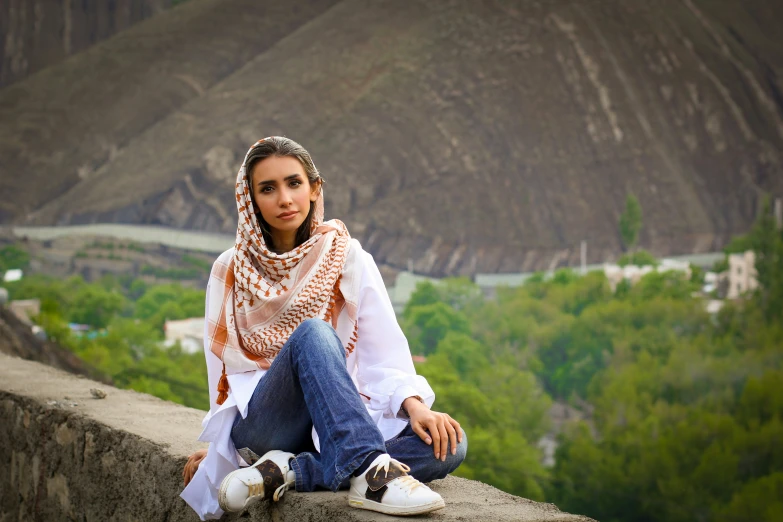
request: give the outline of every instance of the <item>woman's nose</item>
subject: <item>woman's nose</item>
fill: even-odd
[[[292,202],[292,198],[289,192],[285,190],[281,190],[279,193],[279,204],[281,207],[285,207],[289,206]]]

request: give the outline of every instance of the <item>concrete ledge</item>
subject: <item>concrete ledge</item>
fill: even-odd
[[[121,390],[36,363],[0,354],[0,463],[0,522],[15,520],[88,520],[104,521],[137,520],[196,521],[197,517],[179,497],[182,486],[182,469],[188,455],[203,445],[196,440],[204,413],[132,391]],[[436,520],[588,522],[590,518],[562,513],[554,505],[535,502],[510,495],[484,484],[453,477],[431,484],[447,501],[447,509],[422,517]],[[395,520],[384,515],[348,508],[345,492],[296,493],[290,490],[279,504],[259,503],[249,513],[251,520],[300,521],[338,520],[343,521]],[[106,399],[94,399],[90,388],[100,388],[107,393]]]

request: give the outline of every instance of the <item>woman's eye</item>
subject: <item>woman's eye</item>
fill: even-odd
[[[261,188],[260,192],[263,193],[268,193],[272,191],[272,187],[270,186],[266,186],[262,188]]]
[[[290,186],[293,187],[299,187],[297,186],[301,185],[301,181],[297,180],[293,180],[295,181],[292,181]]]

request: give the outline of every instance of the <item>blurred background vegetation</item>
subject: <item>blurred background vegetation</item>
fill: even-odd
[[[287,135],[306,145],[327,180],[326,214],[341,219],[379,265],[418,366],[438,393],[436,406],[463,422],[471,442],[467,460],[457,474],[603,521],[783,521],[783,367],[783,241],[763,197],[783,198],[783,2],[770,0],[622,0],[492,1],[224,0],[18,1],[0,2],[0,272],[19,268],[3,285],[19,305],[24,342],[2,344],[26,347],[45,336],[66,348],[40,344],[90,366],[85,375],[197,408],[208,408],[204,358],[190,329],[204,314],[204,291],[214,254],[232,246],[236,229],[235,173],[249,144],[266,135]],[[711,256],[722,249],[728,256],[711,270],[664,271],[667,256]],[[760,285],[748,293],[715,273],[739,273]],[[164,323],[182,318],[183,345],[165,340]],[[420,284],[408,301],[414,280],[468,276]],[[581,264],[586,274],[557,269]]]
[[[493,298],[486,298],[478,286],[463,277],[419,284],[400,318],[419,369],[436,391],[438,409],[449,412],[462,423],[469,437],[470,452],[456,475],[479,480],[523,497],[553,502],[566,511],[585,514],[603,521],[783,521],[783,244],[783,234],[766,211],[749,234],[735,239],[726,251],[754,249],[760,287],[749,299],[730,301],[716,314],[709,314],[699,293],[701,272],[695,271],[690,279],[680,272],[649,273],[637,285],[619,284],[613,293],[602,271],[580,276],[569,270],[558,270],[550,279],[538,274],[518,288],[501,288]],[[204,291],[175,284],[149,284],[131,277],[106,276],[91,284],[78,277],[61,280],[34,275],[6,284],[12,299],[40,298],[42,311],[37,319],[51,339],[68,348],[118,385],[196,408],[208,409],[207,381],[203,353],[187,354],[178,346],[162,348],[164,321],[204,315]],[[545,462],[539,440],[553,429],[550,410],[556,402],[581,413],[555,430],[557,449],[552,462]],[[3,268],[23,267],[30,261],[22,248],[7,245],[0,253]],[[68,322],[90,325],[90,333],[73,333]]]

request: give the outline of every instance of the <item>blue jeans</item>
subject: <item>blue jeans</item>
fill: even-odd
[[[344,349],[334,329],[321,319],[308,319],[293,332],[256,388],[249,403],[247,417],[237,414],[231,434],[236,449],[248,448],[261,457],[267,451],[277,449],[297,454],[290,464],[296,475],[296,491],[312,491],[318,488],[327,488],[334,491],[348,486],[351,475],[373,451],[388,453],[411,468],[410,474],[422,482],[443,478],[463,461],[467,450],[467,439],[465,434],[454,456],[450,447],[445,462],[435,459],[432,447],[423,442],[411,429],[410,424],[398,435],[387,441],[369,415],[347,371]],[[319,435],[321,453],[316,452],[312,442],[311,429],[313,424]]]

